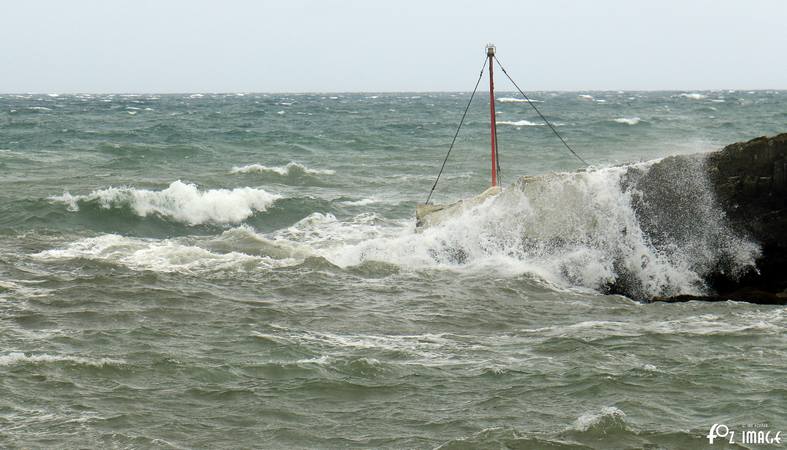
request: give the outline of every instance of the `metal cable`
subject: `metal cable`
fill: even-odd
[[[524,97],[527,102],[537,113],[541,118],[549,127],[571,153],[584,164],[589,167],[589,164],[572,149],[554,127],[546,118],[535,105],[510,76],[506,70],[500,62],[496,56],[493,57],[497,62],[503,72],[512,83],[516,87],[520,94]]]
[[[485,68],[487,63],[487,58],[485,57],[483,65],[479,74],[479,76],[460,121],[445,158],[435,181],[432,187],[425,203],[428,204],[442,174],[448,159],[458,136],[460,130],[462,126],[479,85]]]

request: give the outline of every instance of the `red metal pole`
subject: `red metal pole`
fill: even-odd
[[[491,130],[491,153],[492,175],[492,186],[497,186],[497,166],[496,143],[496,128],[495,105],[494,89],[493,70],[493,62],[495,51],[495,47],[491,45],[487,45],[487,53],[489,60],[489,82]]]

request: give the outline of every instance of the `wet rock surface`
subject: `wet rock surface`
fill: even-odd
[[[682,295],[667,297],[655,297],[653,301],[677,302],[694,300],[717,301],[735,300],[764,304],[787,304],[787,132],[773,137],[761,137],[749,141],[729,145],[719,151],[701,156],[682,156],[666,158],[653,168],[657,174],[660,168],[668,169],[682,158],[702,158],[707,179],[719,205],[726,215],[723,219],[738,233],[758,243],[761,251],[756,261],[756,268],[751,268],[741,273],[730,272],[722,265],[705,277],[712,294],[705,296]]]

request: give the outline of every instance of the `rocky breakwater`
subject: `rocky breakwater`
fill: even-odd
[[[699,160],[717,204],[725,214],[721,219],[738,234],[759,244],[760,250],[755,262],[755,267],[750,267],[741,272],[727,271],[723,263],[705,277],[710,294],[703,296],[683,295],[664,297],[657,297],[651,300],[672,302],[695,300],[718,301],[734,300],[766,304],[787,304],[787,132],[773,137],[760,137],[749,141],[728,145],[719,151],[699,156],[681,156],[666,158],[655,165],[651,171],[651,176],[667,175],[678,166],[685,165],[686,161]],[[669,209],[676,215],[682,215],[680,200]],[[640,184],[647,189],[647,180],[640,180]],[[672,186],[671,189],[683,190],[682,186]],[[680,196],[689,201],[692,196]],[[671,201],[668,194],[664,200]]]

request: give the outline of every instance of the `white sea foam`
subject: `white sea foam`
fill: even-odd
[[[531,122],[527,120],[521,120],[517,121],[498,121],[495,123],[502,125],[507,125],[519,127],[528,126],[544,126],[542,125],[544,124]]]
[[[681,335],[701,336],[718,335],[737,335],[749,333],[782,335],[787,331],[782,310],[770,311],[766,310],[753,312],[737,312],[724,315],[710,314],[694,314],[675,319],[643,322],[622,317],[618,320],[592,320],[569,324],[520,330],[520,333],[536,335],[541,338],[558,337],[571,337],[588,342],[597,339],[603,339],[615,336],[620,337],[666,335],[670,336]]]
[[[635,204],[640,194],[635,188],[622,189],[626,179],[648,171],[653,162],[630,166],[548,175],[510,187],[501,194],[438,225],[414,234],[411,224],[377,230],[358,225],[356,229],[321,216],[327,222],[284,238],[316,240],[314,245],[321,254],[337,265],[352,266],[370,260],[387,262],[409,268],[442,268],[465,271],[494,270],[498,275],[535,274],[557,287],[602,290],[617,283],[631,296],[638,298],[667,295],[704,293],[703,276],[716,268],[721,260],[731,263],[733,271],[752,266],[759,250],[757,245],[735,235],[724,225],[723,214],[716,206],[701,174],[688,169],[672,175],[679,178],[694,209],[687,225],[675,224],[677,233],[687,233],[683,241],[654,243],[641,224]],[[319,241],[343,242],[343,245],[319,247]],[[666,204],[663,212],[669,221],[671,204]]]
[[[97,258],[141,269],[172,271],[209,271],[215,264],[244,270],[299,263],[309,256],[319,256],[340,267],[351,267],[370,261],[390,263],[405,270],[441,269],[469,273],[492,272],[499,276],[535,275],[550,285],[560,288],[603,291],[615,283],[632,297],[704,293],[703,277],[724,261],[732,272],[751,265],[759,252],[757,245],[734,235],[725,224],[723,212],[716,205],[701,168],[689,166],[670,172],[669,179],[650,181],[681,185],[678,195],[685,195],[692,214],[673,217],[671,200],[654,211],[666,218],[640,216],[661,198],[646,198],[650,203],[640,203],[643,194],[632,181],[648,174],[655,161],[635,165],[547,175],[519,182],[477,206],[469,208],[440,224],[415,233],[411,219],[392,222],[369,212],[342,221],[331,214],[316,212],[290,226],[263,235],[246,226],[229,230],[216,242],[199,244],[180,241],[137,240],[116,236],[92,238],[37,255],[43,258]],[[145,191],[138,200],[130,189],[104,190],[83,197],[66,194],[56,199],[77,208],[86,200],[110,206],[126,205],[147,212],[153,202],[161,213],[194,222],[240,220],[250,214],[246,197],[224,189],[222,199],[211,202],[211,214],[190,211],[180,197],[162,206],[154,202],[164,191]],[[616,324],[583,324],[579,329],[600,330],[615,333]],[[236,215],[222,209],[237,201],[248,208]],[[676,229],[647,230],[660,219]],[[193,186],[186,197],[201,199],[204,194]],[[280,167],[276,174],[290,173]]]
[[[262,255],[253,255],[236,251],[222,252],[209,250],[184,239],[167,239],[163,240],[134,238],[110,234],[76,241],[63,248],[48,250],[32,255],[39,260],[87,259],[101,261],[124,266],[134,270],[149,270],[157,272],[174,272],[188,274],[201,274],[226,271],[256,271],[268,268],[296,264],[297,260],[288,258],[286,254],[279,258]],[[219,242],[198,242],[204,246],[218,246]]]
[[[314,364],[318,365],[323,366],[327,365],[332,359],[326,355],[323,355],[318,357],[308,358],[301,359],[296,361],[296,364],[305,365]]]
[[[66,355],[34,354],[27,355],[20,352],[12,352],[4,355],[0,355],[0,366],[6,366],[20,364],[31,364],[62,363],[69,363],[73,364],[100,367],[111,365],[122,365],[125,361],[108,358],[88,358],[80,356]]]
[[[525,103],[529,102],[534,103],[542,103],[542,101],[533,99],[516,98],[508,97],[501,97],[503,98],[498,98],[497,101],[501,103]]]
[[[397,233],[399,229],[379,226],[382,219],[374,213],[364,213],[354,217],[350,220],[340,221],[331,213],[326,214],[317,212],[311,214],[293,225],[273,233],[272,238],[277,242],[281,241],[302,243],[309,246],[316,255],[325,257],[335,263],[349,265],[361,264],[362,260],[344,260],[335,257],[335,251],[341,252],[346,248],[361,242]]]
[[[373,198],[363,198],[363,199],[352,201],[342,201],[341,204],[349,206],[366,206],[372,204],[378,203],[378,200]]]
[[[94,202],[104,209],[119,208],[129,208],[138,216],[158,215],[191,225],[207,223],[238,223],[249,217],[258,211],[264,211],[281,197],[258,188],[244,187],[240,188],[200,190],[196,185],[185,183],[179,180],[172,183],[165,189],[158,191],[125,187],[98,190],[86,195],[72,195],[67,192],[60,196],[50,197],[49,199],[67,204],[70,211],[78,211],[81,203]]]
[[[312,169],[296,162],[291,162],[284,166],[268,166],[260,164],[251,164],[239,167],[237,166],[232,168],[231,173],[235,174],[240,173],[275,173],[282,176],[302,174],[317,175],[331,175],[335,173],[335,171],[328,169]]]
[[[702,100],[706,98],[707,98],[707,96],[703,94],[697,93],[683,93],[679,95],[682,97],[693,100]]]
[[[614,122],[622,124],[631,125],[635,125],[639,123],[640,123],[641,119],[638,117],[632,117],[628,118],[624,117],[622,118],[618,118],[614,119]]]
[[[305,341],[318,346],[326,353],[338,355],[345,354],[348,348],[361,350],[370,349],[398,352],[408,355],[407,364],[415,364],[438,367],[446,365],[457,364],[456,355],[466,344],[447,337],[443,334],[393,335],[351,334],[306,331],[292,333],[292,339],[298,341]],[[483,361],[469,361],[465,358],[461,363],[465,364],[469,362],[479,363]]]
[[[625,429],[625,420],[626,414],[621,410],[615,407],[603,407],[598,411],[588,412],[581,415],[573,424],[572,429],[583,432],[595,429],[603,432],[607,432],[613,429]]]
[[[581,94],[577,96],[579,97],[578,98],[585,100],[594,100],[594,97],[588,94]]]

